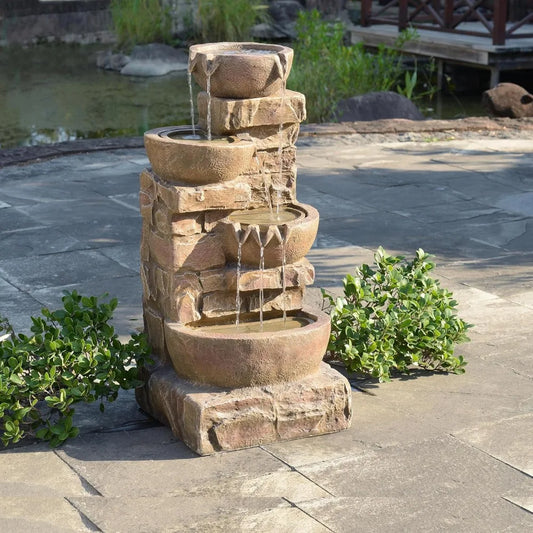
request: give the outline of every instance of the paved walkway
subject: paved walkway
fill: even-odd
[[[319,287],[339,288],[343,276],[361,262],[372,262],[372,252],[380,244],[390,251],[412,255],[419,246],[436,255],[437,274],[458,299],[462,318],[475,324],[471,342],[457,348],[469,362],[465,375],[418,375],[384,384],[356,382],[353,427],[346,432],[204,457],[195,456],[165,428],[145,417],[137,408],[132,394],[124,393],[99,416],[96,405],[78,409],[81,436],[55,451],[37,443],[0,451],[0,530],[33,532],[88,531],[193,531],[318,532],[451,531],[455,532],[524,531],[533,529],[533,413],[533,356],[531,347],[533,324],[533,131],[507,139],[486,132],[483,136],[423,133],[382,136],[344,135],[302,138],[299,144],[298,198],[321,211],[319,237],[309,256],[317,270],[316,288],[308,290],[308,301],[319,305]],[[29,328],[29,316],[38,314],[42,305],[57,307],[63,289],[77,289],[86,294],[110,293],[120,299],[115,322],[122,335],[141,326],[141,287],[138,274],[140,221],[137,205],[138,174],[147,163],[143,150],[131,148],[68,156],[0,169],[0,313],[8,316],[19,331]]]

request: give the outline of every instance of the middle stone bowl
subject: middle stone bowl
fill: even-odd
[[[225,256],[231,262],[239,263],[243,265],[258,266],[263,254],[264,267],[269,268],[296,262],[303,258],[309,251],[316,237],[319,221],[319,212],[310,205],[302,204],[281,205],[278,209],[260,208],[234,211],[219,223],[219,231],[221,231]]]
[[[255,149],[253,142],[232,136],[214,138],[209,141],[200,135],[194,135],[191,126],[170,126],[147,131],[144,135],[145,149],[153,170],[160,177],[167,181],[196,185],[201,185],[231,180],[251,167]]]

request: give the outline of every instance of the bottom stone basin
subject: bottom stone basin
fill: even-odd
[[[203,326],[187,325],[169,322],[165,322],[165,336],[167,347],[174,369],[179,376],[192,382],[232,388],[288,382],[294,381],[318,372],[322,358],[327,348],[330,332],[330,320],[327,314],[317,311],[303,310],[287,316],[287,323],[284,328],[283,318],[265,319],[262,332],[257,321],[251,323],[242,322],[238,327],[233,324],[211,324]]]

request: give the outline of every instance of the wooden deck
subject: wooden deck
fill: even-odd
[[[401,50],[407,53],[427,57],[433,57],[437,59],[439,66],[439,71],[442,72],[443,63],[450,63],[485,69],[491,72],[490,87],[494,86],[499,82],[500,72],[529,69],[533,70],[533,37],[524,37],[508,39],[504,45],[493,45],[490,37],[457,34],[423,29],[416,29],[420,38],[406,43]],[[393,48],[398,35],[398,27],[388,24],[376,24],[368,27],[354,26],[351,30],[351,43],[361,42],[370,47],[376,47],[381,43]],[[474,29],[477,23],[464,23],[462,27],[469,25]],[[517,30],[517,37],[521,32]]]

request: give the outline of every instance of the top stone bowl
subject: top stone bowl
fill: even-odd
[[[190,47],[189,56],[189,69],[196,81],[204,91],[208,91],[208,77],[210,82],[210,94],[215,97],[230,98],[252,98],[268,96],[278,93],[282,90],[290,72],[293,58],[293,49],[281,45],[241,42],[220,42],[194,45]]]

